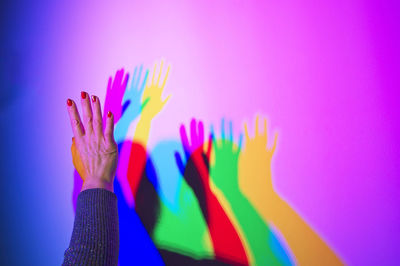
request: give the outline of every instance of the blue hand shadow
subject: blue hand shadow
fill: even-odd
[[[131,77],[130,86],[125,92],[122,102],[122,113],[121,117],[115,127],[114,134],[115,139],[116,143],[120,143],[124,141],[127,134],[130,126],[134,120],[138,117],[142,110],[148,102],[149,98],[142,100],[142,94],[143,94],[148,76],[148,70],[145,70],[145,74],[142,80],[143,65],[141,65],[138,71],[138,67],[135,67],[134,73]]]
[[[163,202],[172,212],[177,213],[180,211],[179,200],[179,194],[182,184],[184,181],[179,169],[176,163],[174,155],[176,151],[183,153],[183,150],[181,142],[174,140],[166,140],[158,143],[156,147],[155,146],[151,153],[151,156],[154,166],[157,171],[158,175],[157,191],[160,198]]]
[[[114,191],[118,198],[119,229],[120,236],[119,265],[131,265],[135,264],[142,265],[164,265],[164,263],[143,222],[137,211],[135,209],[131,209],[124,200],[121,187],[117,179],[114,184]],[[139,205],[144,205],[138,201],[135,208],[143,209],[143,206],[136,206]],[[149,180],[154,179],[154,177],[150,177]],[[149,168],[151,168],[151,164],[149,164]],[[151,208],[153,207],[149,206],[147,207]]]

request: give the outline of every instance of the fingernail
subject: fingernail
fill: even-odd
[[[96,96],[92,95],[92,102],[96,102]]]
[[[72,106],[72,100],[71,99],[67,99],[67,104],[68,106]]]
[[[112,114],[111,111],[108,111],[107,116],[110,118]]]
[[[86,98],[86,92],[83,92],[82,90],[81,94],[81,98],[84,99]]]

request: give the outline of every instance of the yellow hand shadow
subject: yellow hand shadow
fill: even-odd
[[[163,68],[163,61],[161,61],[159,71],[157,75],[157,63],[155,63],[153,72],[151,80],[147,79],[146,85],[142,97],[142,103],[146,103],[144,108],[142,109],[140,119],[136,128],[134,137],[134,141],[146,146],[149,137],[151,125],[151,121],[155,118],[156,115],[160,113],[172,95],[168,95],[163,101],[162,94],[167,81],[170,69],[170,65],[168,65],[162,84],[160,84],[161,77]],[[157,80],[155,80],[156,76],[157,76]]]
[[[276,193],[273,185],[271,171],[271,161],[276,148],[278,135],[276,133],[274,137],[274,142],[271,148],[268,148],[267,123],[266,119],[263,119],[263,132],[259,132],[259,117],[257,114],[255,125],[255,134],[254,138],[250,138],[246,123],[244,124],[245,132],[245,145],[239,157],[239,187],[242,192],[257,209],[265,221],[270,223],[278,229],[286,241],[294,256],[297,265],[343,265],[343,263],[335,253],[315,231],[304,221],[302,217],[293,210],[291,206]]]

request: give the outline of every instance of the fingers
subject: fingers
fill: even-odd
[[[206,153],[206,155],[209,162],[210,160],[212,149],[214,139],[213,141],[213,135],[214,134],[210,133],[208,141],[208,145]]]
[[[108,95],[112,87],[112,77],[110,76],[108,80],[107,89],[106,95]]]
[[[135,82],[134,86],[136,87],[133,87],[137,90],[139,88],[139,92],[141,91],[141,87],[140,89],[139,87],[139,84],[142,77],[143,65],[140,65],[139,70],[138,76],[136,77],[135,78]],[[135,68],[135,72],[134,76],[136,73],[136,66]]]
[[[184,164],[179,152],[177,150],[174,155],[175,155],[176,162],[179,170],[182,175],[183,176],[184,176],[185,168],[185,164]]]
[[[168,66],[167,71],[162,84],[161,89],[163,89],[165,87],[167,79],[168,79],[169,72],[170,70],[170,66]]]
[[[135,66],[134,72],[131,78],[131,85],[129,90],[131,90],[135,88],[136,88],[137,85],[139,81],[138,81],[140,77],[141,73],[141,67],[140,70],[139,75],[140,76],[136,77],[137,71],[137,66]]]
[[[155,75],[157,66],[157,63],[155,63],[153,73],[151,82],[151,86],[155,85],[154,84]]]
[[[83,113],[83,124],[85,129],[85,133],[88,135],[92,134],[93,132],[93,124],[92,126],[93,119],[93,115],[90,101],[89,96],[86,92],[82,91],[81,94],[81,102]]]
[[[197,148],[197,144],[199,144],[195,141],[197,140],[196,125],[196,120],[194,118],[191,120],[190,127],[191,141],[192,151]]]
[[[163,65],[163,61],[161,61],[160,70],[157,80],[157,84],[156,82],[157,87],[158,87],[161,76]]]
[[[232,144],[233,142],[233,123],[231,120],[229,123],[229,140]]]
[[[117,71],[114,77],[112,84],[112,90],[117,89],[120,85],[123,77],[124,71],[125,70],[121,69]]]
[[[238,151],[240,151],[242,147],[243,138],[243,134],[241,133],[239,137],[238,146]]]
[[[250,140],[250,139],[248,131],[247,123],[245,121],[244,125],[244,129],[246,141],[247,144]]]
[[[186,131],[184,125],[182,124],[180,128],[180,132],[181,140],[185,154],[187,159],[190,157],[189,144],[189,143]]]
[[[144,78],[142,82],[142,84],[139,91],[140,93],[141,94],[142,94],[145,88],[146,83],[148,78],[149,70],[146,70]]]
[[[255,128],[255,136],[259,135],[259,115],[256,115]]]
[[[267,120],[268,119],[264,118],[264,129],[263,133],[267,138]]]
[[[103,130],[102,115],[100,102],[98,97],[94,95],[92,95],[92,99],[93,115],[93,128],[95,135],[99,138],[103,138]]]
[[[279,133],[275,133],[274,137],[274,141],[273,146],[271,150],[272,155],[274,152],[275,152],[277,144],[278,134]]]
[[[79,113],[77,109],[76,105],[74,101],[70,99],[68,99],[67,102],[67,107],[70,119],[72,130],[74,135],[76,139],[79,139],[83,137],[84,133],[84,129],[83,129]]]
[[[214,149],[217,149],[217,142],[215,138],[215,134],[214,127],[212,124],[210,127],[210,136],[211,136],[213,143],[212,141],[212,145],[214,146]]]
[[[221,121],[221,140],[224,141],[225,141],[225,128],[224,126],[225,122],[224,117]]]
[[[126,72],[124,80],[122,84],[122,88],[120,90],[123,96],[124,91],[125,92],[128,82],[129,78],[129,74],[130,73]],[[123,69],[122,71],[124,71]]]
[[[114,139],[114,116],[111,111],[108,111],[107,115],[105,128],[104,135],[105,140],[109,145],[114,144],[115,140]]]
[[[199,121],[198,126],[198,144],[199,146],[203,146],[204,140],[204,126],[202,121]]]

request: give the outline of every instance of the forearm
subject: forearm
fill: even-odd
[[[238,191],[237,192],[226,194],[227,199],[231,206],[232,211],[238,222],[243,232],[248,244],[254,260],[252,263],[256,265],[285,265],[292,264],[288,256],[286,251],[282,246],[277,238],[250,202]]]
[[[151,118],[148,118],[142,114],[142,115],[139,120],[135,131],[133,141],[139,143],[145,147],[147,146],[148,139],[149,139],[151,124]]]
[[[118,265],[119,237],[119,230],[118,217],[117,198],[115,194],[107,190],[99,189],[88,189],[81,192],[78,196],[75,221],[74,222],[74,227],[69,247],[65,252],[63,265],[83,265],[93,264],[100,265]]]
[[[263,218],[269,221],[280,230],[280,231],[290,247],[298,264],[301,265],[342,265],[343,263],[335,253],[319,235],[304,221],[302,217],[298,214],[282,199],[276,196],[273,201],[266,203],[272,206],[268,209],[262,209]]]
[[[208,188],[205,189],[205,196],[207,208],[207,221],[211,237],[215,252],[215,255],[217,259],[232,263],[248,265],[248,259],[242,242],[238,233],[228,217],[214,193]]]

